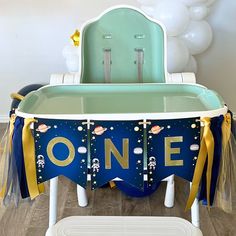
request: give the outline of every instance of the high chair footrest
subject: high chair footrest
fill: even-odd
[[[71,216],[73,217],[68,217],[61,220],[53,226],[48,229],[46,236],[110,236],[135,236],[139,235],[158,236],[162,236],[166,235],[171,236],[203,236],[200,230],[192,225],[191,223],[181,218],[173,217],[147,217],[105,216]]]

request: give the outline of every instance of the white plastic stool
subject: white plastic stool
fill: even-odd
[[[72,216],[63,219],[54,225],[50,227],[47,231],[46,236],[110,236],[135,236],[139,235],[158,236],[202,236],[200,229],[195,227],[189,222],[181,218],[173,217],[143,217],[109,216]]]

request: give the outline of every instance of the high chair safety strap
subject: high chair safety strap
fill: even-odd
[[[143,82],[143,71],[144,55],[144,51],[145,50],[136,48],[135,50],[137,54],[137,59],[136,61],[138,73],[138,82],[141,83]]]
[[[104,51],[104,75],[105,83],[111,83],[111,49],[109,48],[105,48]]]

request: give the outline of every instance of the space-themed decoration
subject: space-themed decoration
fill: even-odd
[[[147,127],[147,158],[148,178],[149,186],[154,185],[163,179],[173,174],[177,175],[191,182],[193,175],[195,166],[199,150],[200,142],[200,118],[194,118],[181,119],[165,120],[148,120],[149,123]]]
[[[161,180],[170,175],[174,174],[193,182],[185,209],[190,209],[197,195],[207,207],[216,206],[227,212],[232,212],[233,206],[232,192],[234,188],[236,167],[235,158],[236,141],[231,133],[231,125],[232,119],[230,113],[223,116],[208,118],[192,118],[157,120],[119,121],[64,120],[11,117],[7,140],[5,136],[0,144],[4,151],[0,164],[3,171],[0,176],[0,198],[7,206],[13,199],[16,205],[20,198],[35,198],[44,192],[43,182],[60,175],[66,176],[81,186],[85,187],[87,182],[88,166],[90,170],[92,189],[96,189],[113,179],[119,178],[124,181],[116,181],[117,187],[129,196],[138,197],[148,196],[156,191]],[[35,130],[32,131],[32,122]],[[202,130],[200,138],[200,125]],[[148,178],[143,178],[146,173]]]
[[[72,33],[74,34],[70,36],[72,37],[70,37],[73,42],[74,46],[78,47],[80,44],[80,33],[78,29],[76,29],[74,33]]]
[[[92,189],[98,188],[113,179],[117,177],[123,180],[129,184],[139,189],[143,189],[143,150],[144,146],[143,139],[144,132],[143,128],[143,124],[139,123],[142,121],[91,121],[90,134],[91,174],[91,181]]]
[[[35,157],[37,173],[37,179],[38,183],[44,182],[56,176],[63,175],[67,177],[78,184],[84,187],[86,186],[87,178],[87,124],[82,120],[79,121],[75,120],[66,120],[44,119],[36,118],[37,122],[34,127],[35,149]]]

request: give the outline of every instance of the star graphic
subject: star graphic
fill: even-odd
[[[72,39],[74,46],[78,47],[80,44],[80,32],[77,30],[76,30],[73,35],[70,36],[71,40]]]

